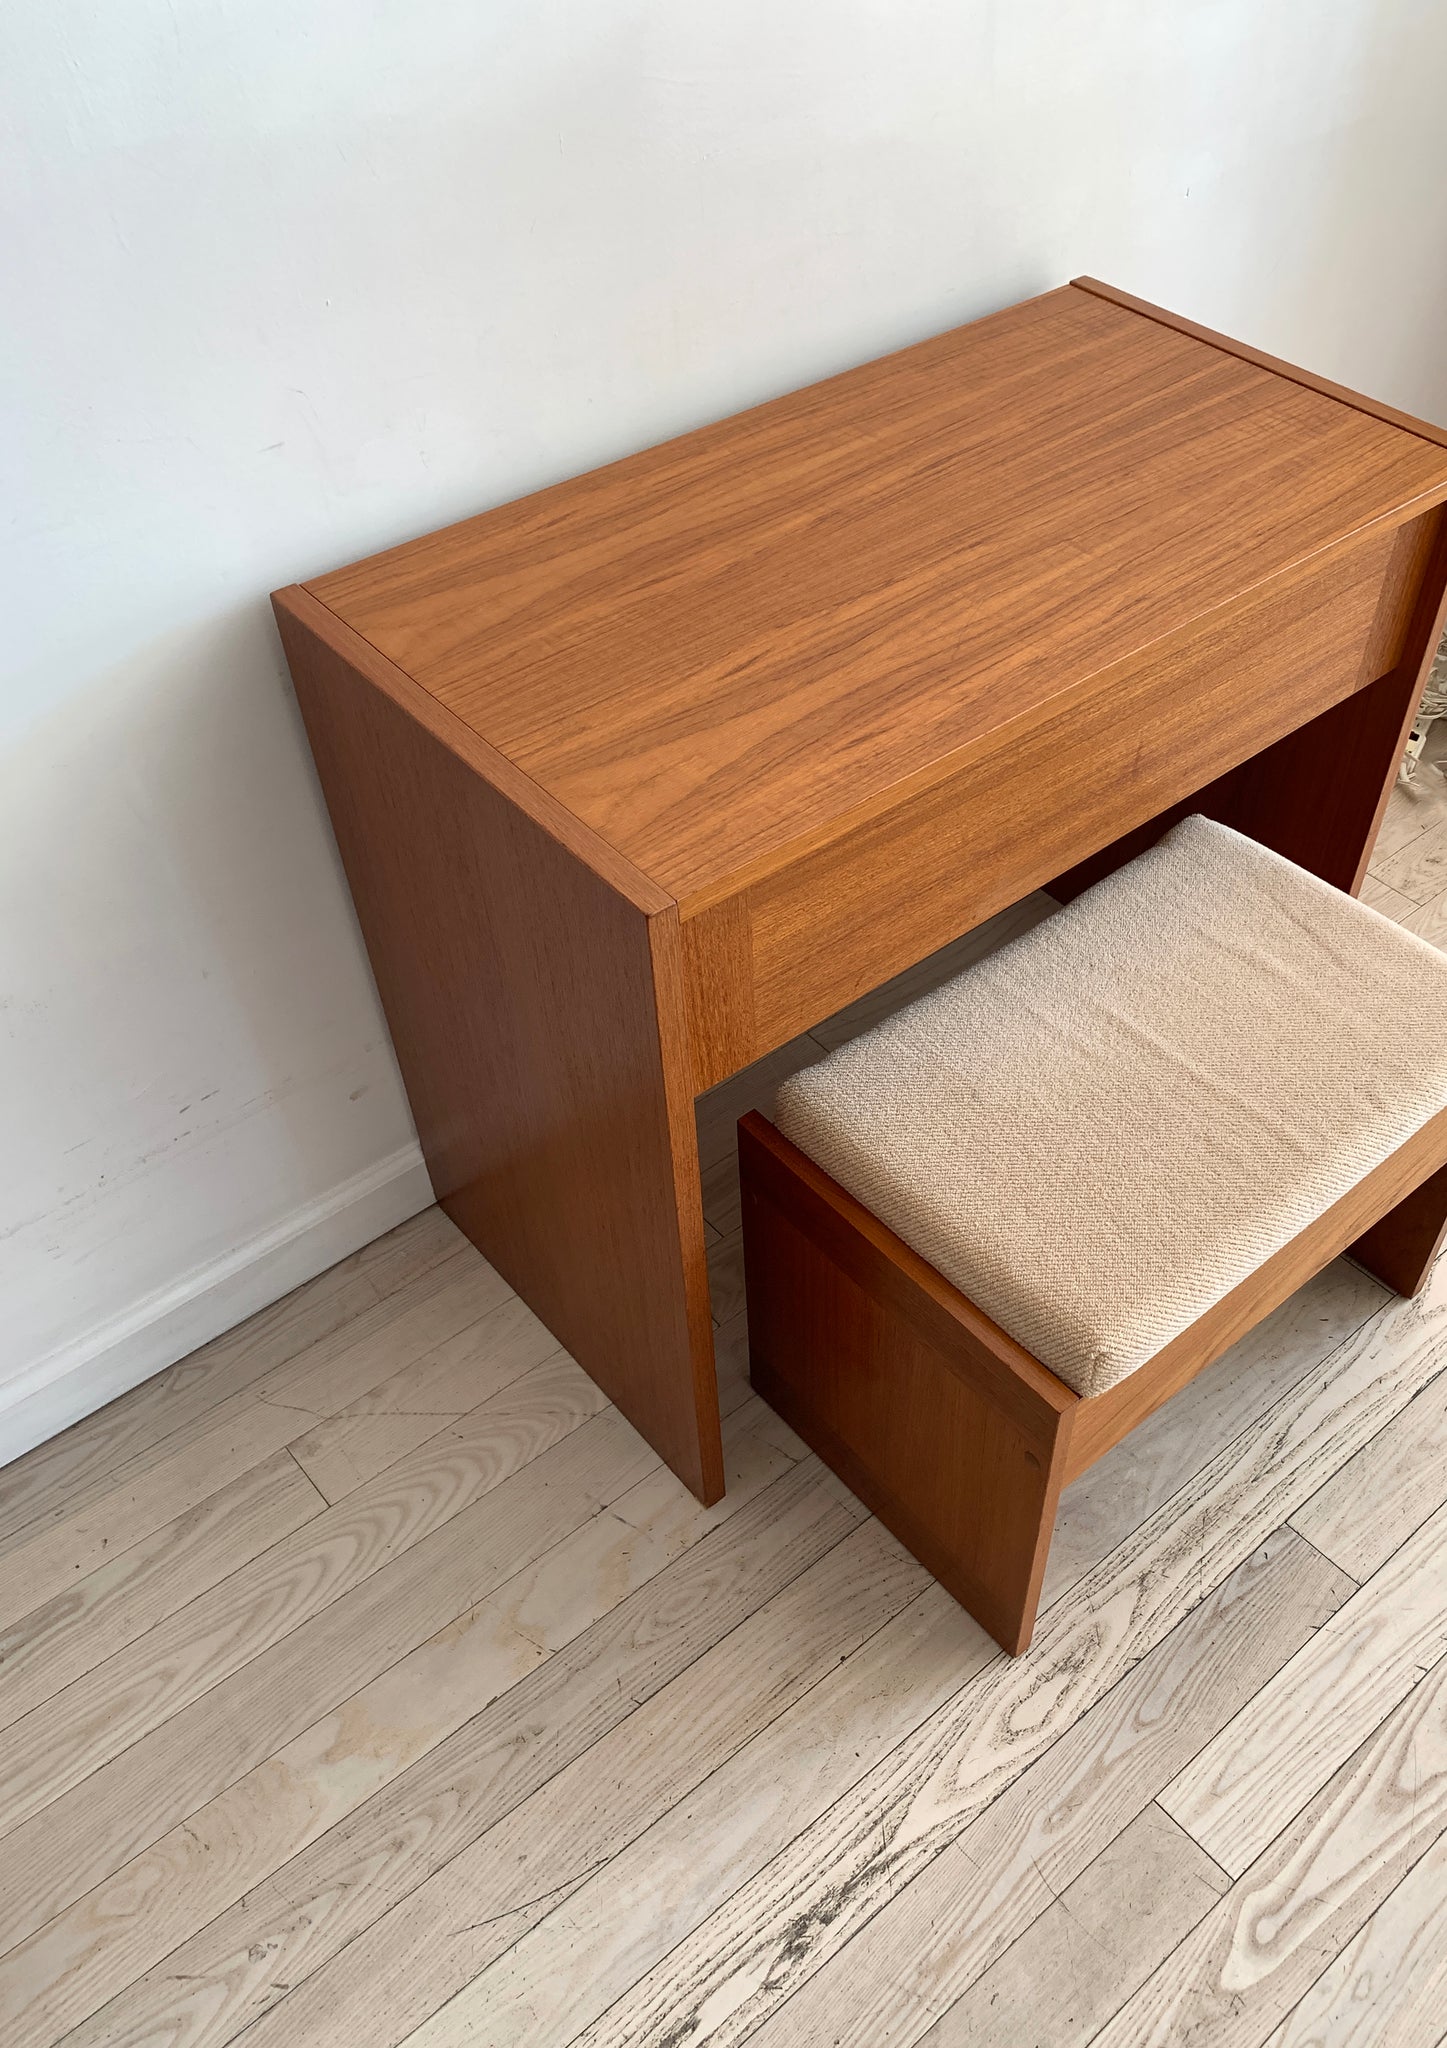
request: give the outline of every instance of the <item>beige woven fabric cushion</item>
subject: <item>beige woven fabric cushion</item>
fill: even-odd
[[[1081,1395],[1099,1394],[1144,1363],[1447,1105],[1447,957],[1371,910],[1224,826],[1191,816],[1157,845],[1039,926],[782,1086],[775,1111],[782,1132]]]

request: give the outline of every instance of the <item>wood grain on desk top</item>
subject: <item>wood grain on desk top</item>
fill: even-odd
[[[333,611],[678,899],[685,913],[852,821],[1071,686],[1317,551],[1447,495],[1447,453],[1430,439],[1085,288],[1067,287],[319,579],[309,587]]]

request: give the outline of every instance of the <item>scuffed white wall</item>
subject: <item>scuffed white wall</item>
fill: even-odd
[[[1087,271],[1434,417],[1447,414],[1447,186],[1438,134],[1447,92],[1447,7],[1422,0],[727,0],[128,0],[19,0],[0,16],[0,268],[6,503],[0,784],[0,1408],[0,1456],[107,1396],[425,1200],[409,1122],[269,620],[266,591]]]

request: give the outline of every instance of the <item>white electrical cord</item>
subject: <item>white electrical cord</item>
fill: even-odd
[[[1434,658],[1420,708],[1420,716],[1430,723],[1433,719],[1447,714],[1447,634],[1444,638]]]
[[[1433,661],[1401,766],[1401,776],[1406,782],[1413,779],[1424,748],[1430,726],[1439,717],[1447,716],[1447,634],[1444,634]]]

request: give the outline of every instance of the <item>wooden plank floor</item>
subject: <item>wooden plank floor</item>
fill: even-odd
[[[451,1225],[432,1210],[0,1474],[0,2042],[97,2048],[392,2048],[878,2044],[1423,2044],[1447,2040],[1447,1260],[1413,1305],[1339,1261],[1067,1492],[1033,1651],[1008,1660],[748,1390],[732,1124],[791,1070],[1050,909],[1034,899],[704,1099],[699,1116],[730,1480],[724,1502],[701,1510]],[[1389,915],[1447,945],[1447,783],[1430,762],[1413,793],[1396,793],[1367,893]]]

